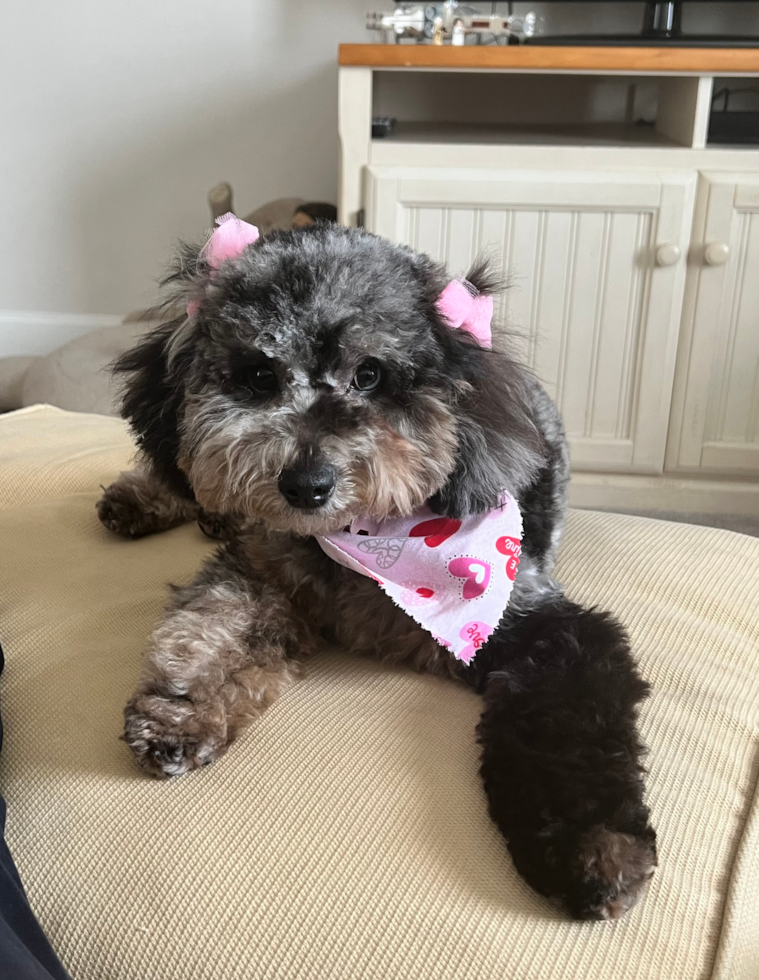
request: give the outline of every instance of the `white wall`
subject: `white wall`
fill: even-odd
[[[336,199],[336,55],[340,40],[365,40],[363,1],[355,0],[5,0],[0,17],[0,309],[120,314],[155,300],[154,284],[177,236],[199,236],[210,222],[205,196],[210,187],[223,178],[234,184],[237,205],[244,211],[280,195]]]
[[[2,0],[0,10],[0,310],[47,311],[70,315],[125,313],[155,300],[155,282],[178,236],[199,237],[209,222],[205,193],[222,178],[234,184],[238,209],[245,211],[280,195],[294,195],[335,200],[338,146],[336,128],[336,59],[338,42],[371,40],[363,26],[367,8],[391,9],[391,0],[150,0]],[[553,32],[584,28],[638,30],[641,4],[536,4]],[[758,30],[756,5],[696,5],[700,17],[728,25],[736,10]]]

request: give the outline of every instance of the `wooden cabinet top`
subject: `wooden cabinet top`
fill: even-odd
[[[380,69],[399,68],[541,71],[594,73],[599,72],[702,74],[759,74],[759,48],[628,47],[515,45],[503,46],[468,45],[459,47],[418,44],[341,44],[339,51],[339,65],[344,66],[360,66]]]

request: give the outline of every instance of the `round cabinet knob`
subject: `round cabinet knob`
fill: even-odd
[[[656,263],[660,266],[671,266],[677,263],[681,256],[681,249],[676,244],[670,243],[665,243],[657,247],[656,252]]]
[[[714,241],[706,245],[704,252],[704,257],[707,264],[714,266],[720,266],[727,262],[730,255],[730,247],[726,242]]]

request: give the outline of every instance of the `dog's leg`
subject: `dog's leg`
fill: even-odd
[[[178,775],[217,760],[239,734],[297,678],[298,666],[291,657],[309,645],[302,624],[286,598],[265,583],[251,578],[239,552],[232,545],[210,560],[192,585],[176,590],[174,603],[154,633],[138,689],[125,708],[125,739],[143,769],[160,778]]]
[[[484,692],[485,708],[478,731],[482,747],[482,772],[492,818],[504,834],[518,871],[537,891],[560,903],[573,917],[583,919],[614,919],[625,913],[645,891],[656,864],[655,835],[643,797],[641,758],[643,749],[636,730],[637,704],[649,691],[636,669],[624,631],[608,613],[583,609],[550,588],[531,611],[507,615],[505,623],[474,661],[477,683]]]
[[[97,503],[97,512],[101,522],[110,530],[127,538],[137,538],[169,529],[198,518],[199,509],[196,503],[177,496],[146,468],[139,468],[131,471],[122,472],[117,480],[105,489],[103,496]]]

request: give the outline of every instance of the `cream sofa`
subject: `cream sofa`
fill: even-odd
[[[99,492],[128,462],[133,448],[120,420],[37,407],[0,417],[0,638],[8,661],[1,686],[6,734],[0,780],[9,808],[8,836],[35,909],[75,980],[509,980],[755,980],[759,975],[759,807],[755,798],[759,759],[759,541],[724,531],[585,512],[572,513],[558,573],[575,599],[611,607],[627,624],[654,694],[644,710],[643,729],[650,746],[650,801],[661,841],[660,865],[647,900],[617,924],[578,924],[566,920],[523,884],[489,818],[477,773],[478,697],[463,687],[334,652],[311,663],[306,678],[265,716],[219,764],[172,783],[152,782],[135,769],[120,734],[122,705],[131,691],[149,631],[164,602],[167,581],[187,581],[212,546],[194,526],[131,543],[114,538],[96,522],[94,504]]]

